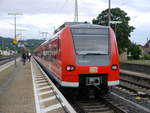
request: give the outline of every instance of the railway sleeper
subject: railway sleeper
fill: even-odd
[[[144,96],[146,97],[150,95],[150,90],[148,90],[144,88],[144,89],[139,87],[135,85],[134,86],[124,82],[122,82],[121,81],[120,86],[130,91],[134,91],[133,92],[137,94],[135,95]]]
[[[139,81],[131,80],[130,80],[126,78],[122,78],[122,76],[120,80],[126,82],[134,84],[139,86],[140,87],[144,87],[148,89],[150,89],[149,83],[142,83],[144,82],[140,83],[142,82],[139,83]]]

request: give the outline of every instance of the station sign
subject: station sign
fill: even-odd
[[[15,39],[13,39],[12,42],[13,45],[17,45],[18,43],[19,42]]]

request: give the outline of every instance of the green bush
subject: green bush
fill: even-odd
[[[129,46],[127,51],[128,55],[130,54],[131,55],[127,57],[129,58],[127,59],[133,59],[137,60],[140,59],[141,51],[138,45],[137,45],[133,43],[132,42],[130,46]]]
[[[150,56],[144,56],[143,59],[146,60],[150,60]]]

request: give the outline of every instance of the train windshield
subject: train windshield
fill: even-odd
[[[108,54],[108,50],[109,46],[108,48],[109,39],[108,28],[104,28],[100,29],[101,28],[96,29],[84,28],[85,29],[81,28],[83,29],[77,28],[72,28],[72,30],[71,30],[73,35],[74,43],[76,51],[76,54],[93,55],[91,54],[96,55],[101,55]]]

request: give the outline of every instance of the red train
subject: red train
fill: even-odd
[[[50,74],[57,82],[61,87],[66,87],[81,88],[85,87],[88,88],[93,87],[93,86],[98,88],[102,92],[107,92],[110,85],[111,86],[118,85],[120,77],[119,60],[117,44],[115,35],[113,31],[110,27],[97,25],[86,23],[79,23],[67,22],[61,26],[57,31],[53,37],[42,44],[35,50],[35,57],[38,62],[48,70],[51,74]]]

